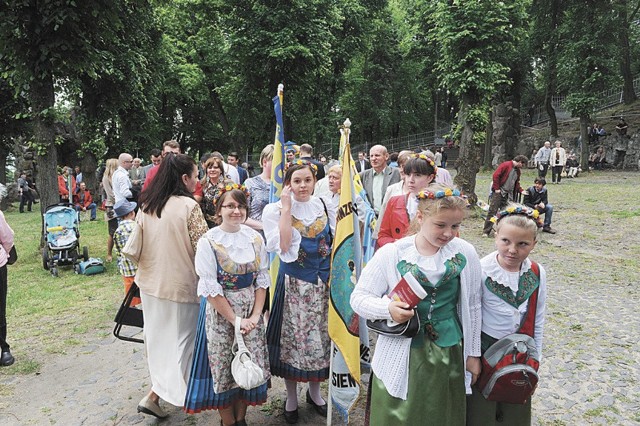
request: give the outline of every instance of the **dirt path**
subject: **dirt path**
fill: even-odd
[[[559,230],[557,235],[542,234],[533,257],[547,269],[549,291],[544,356],[541,368],[541,381],[534,400],[534,425],[616,424],[625,425],[640,424],[640,318],[635,312],[640,304],[640,246],[640,214],[637,191],[640,186],[640,174],[608,172],[566,181],[561,186],[550,186],[550,199],[555,208],[553,227]],[[38,373],[29,375],[0,376],[0,425],[109,425],[156,424],[154,419],[136,413],[136,404],[148,389],[149,381],[142,345],[119,341],[112,337],[98,338],[99,333],[88,333],[85,338],[86,345],[71,347],[65,355],[48,355]],[[249,409],[248,424],[284,424],[281,405],[285,395],[282,380],[275,379],[266,406]],[[177,408],[169,410],[170,416],[163,424],[171,425],[218,424],[218,415],[210,412],[189,416]],[[469,219],[461,234],[475,245],[481,256],[493,250],[493,241],[480,237],[481,219]],[[325,423],[304,402],[304,389],[300,389],[300,424],[319,425]],[[362,409],[356,409],[353,424],[362,424]],[[530,182],[532,176],[526,175],[522,181]],[[486,178],[478,186],[486,187]]]

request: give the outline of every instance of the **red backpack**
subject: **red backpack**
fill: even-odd
[[[478,387],[485,398],[492,401],[516,404],[525,404],[535,391],[539,378],[537,371],[539,367],[539,356],[534,338],[535,320],[538,295],[538,288],[529,296],[527,311],[523,322],[517,333],[511,334],[500,339],[487,349],[481,358],[482,370],[478,380]],[[539,278],[539,266],[532,261],[532,270]]]

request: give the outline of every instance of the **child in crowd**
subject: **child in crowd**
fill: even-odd
[[[548,192],[545,187],[546,183],[546,179],[538,177],[534,181],[534,185],[527,190],[524,196],[523,204],[532,209],[537,210],[539,214],[544,214],[545,216],[543,228],[543,232],[554,234],[557,232],[551,228],[551,223],[553,211],[553,206],[548,201]]]
[[[329,377],[330,350],[331,346],[327,328],[329,295],[328,286],[332,241],[332,236],[335,231],[336,211],[330,208],[331,201],[313,195],[316,178],[316,165],[306,160],[302,159],[287,164],[280,201],[266,206],[263,212],[263,221],[268,250],[277,254],[281,260],[267,333],[271,371],[273,375],[284,378],[288,396],[284,403],[284,415],[287,423],[292,424],[299,422],[297,382],[308,382],[306,401],[318,414],[327,417],[327,405],[320,392],[320,383]]]
[[[137,204],[124,199],[115,204],[113,209],[116,216],[119,220],[119,224],[115,232],[113,237],[117,255],[117,263],[118,269],[123,278],[125,295],[127,294],[131,286],[134,282],[137,269],[137,265],[126,257],[121,252],[133,231],[135,224],[135,212]],[[135,306],[141,303],[140,298],[134,297],[131,302],[130,306]]]
[[[535,273],[529,255],[535,246],[538,228],[541,224],[537,211],[523,206],[511,205],[495,216],[496,226],[495,242],[497,250],[482,259],[482,354],[498,340],[510,334],[517,332],[527,310],[528,300],[532,293],[539,287],[536,309],[534,332],[534,338],[540,360],[542,353],[542,348],[546,293],[546,273],[543,267],[538,265],[538,274]],[[472,426],[505,424],[514,425],[531,425],[531,398],[525,405],[503,403],[486,400],[477,388],[473,386],[473,394],[468,398],[467,413],[467,425]]]
[[[427,297],[417,305],[421,331],[413,338],[379,335],[372,363],[373,373],[368,411],[370,424],[377,425],[408,424],[465,425],[465,393],[469,393],[480,372],[481,282],[481,271],[479,258],[473,246],[456,236],[466,212],[467,203],[457,190],[433,184],[418,195],[418,209],[411,226],[411,235],[381,247],[365,267],[351,297],[351,304],[355,312],[367,319],[384,319],[404,323],[415,314],[408,304],[390,300],[387,295],[408,271],[427,292]]]
[[[245,417],[248,405],[262,405],[267,399],[267,381],[270,377],[266,338],[266,330],[262,314],[267,289],[270,285],[269,262],[263,239],[259,232],[252,229],[244,224],[248,214],[248,194],[245,187],[234,183],[228,183],[218,189],[214,202],[217,226],[209,230],[198,242],[195,258],[195,267],[199,278],[197,295],[207,299],[206,308],[201,310],[200,315],[206,314],[206,320],[202,322],[206,331],[208,354],[203,351],[200,355],[208,358],[212,380],[203,383],[214,388],[211,398],[204,401],[197,399],[210,392],[202,392],[194,382],[203,378],[194,376],[193,368],[189,387],[185,407],[188,412],[197,412],[203,409],[219,410],[222,426],[246,425]],[[252,360],[262,369],[264,382],[253,389],[246,390],[239,387],[235,382],[231,371],[236,317],[241,318],[240,326],[244,341],[252,356]],[[194,366],[202,361],[194,358]]]

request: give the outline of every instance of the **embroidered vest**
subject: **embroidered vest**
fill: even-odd
[[[540,283],[539,278],[532,269],[529,269],[520,276],[518,286],[518,290],[514,293],[511,288],[495,281],[489,276],[485,281],[485,285],[489,291],[516,309],[527,300]]]
[[[260,268],[260,259],[259,252],[261,244],[261,237],[257,235],[253,242],[253,247],[256,254],[254,261],[242,264],[233,261],[228,255],[224,246],[216,243],[210,240],[209,241],[214,251],[217,263],[217,277],[218,283],[222,286],[223,290],[239,290],[251,286],[255,281],[257,274]]]
[[[421,331],[412,341],[412,346],[419,346],[424,344],[424,339],[429,339],[441,347],[449,347],[459,343],[463,336],[461,324],[457,312],[457,307],[460,291],[460,274],[466,265],[467,261],[465,256],[459,253],[445,262],[445,272],[437,283],[432,284],[418,266],[402,260],[397,266],[401,276],[410,270],[420,284],[427,292],[427,297],[420,302],[417,307],[421,325]]]
[[[331,247],[332,243],[330,233],[329,223],[327,215],[322,215],[315,220],[311,225],[307,226],[303,224],[300,220],[292,216],[292,226],[301,233],[301,241],[297,260],[289,263],[282,262],[280,268],[282,272],[299,279],[312,283],[316,282],[318,277],[325,283],[328,281],[330,265]]]

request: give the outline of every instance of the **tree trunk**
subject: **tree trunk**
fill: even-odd
[[[53,120],[50,112],[55,104],[53,78],[51,72],[46,72],[44,76],[31,82],[29,94],[31,106],[33,113],[33,130],[35,142],[39,148],[36,153],[37,168],[36,183],[40,198],[40,207],[43,214],[47,206],[58,203],[59,199],[57,180],[57,155],[55,143],[55,129]],[[41,247],[44,242],[41,238]],[[44,230],[44,221],[42,225]]]
[[[491,170],[492,155],[493,141],[493,109],[491,109],[489,113],[489,118],[487,123],[486,132],[486,136],[484,148],[483,165],[484,170]]]
[[[634,102],[637,98],[633,85],[633,79],[631,53],[630,43],[629,39],[630,27],[628,17],[627,0],[620,0],[620,17],[621,23],[620,28],[621,72],[624,81],[623,88],[623,102],[628,105]]]
[[[552,92],[548,89],[545,99],[545,108],[547,113],[549,117],[550,129],[550,133],[551,137],[556,138],[558,137],[558,127],[556,115],[552,103]]]
[[[8,151],[7,151],[3,149],[1,150],[0,151],[0,183],[4,185],[8,184],[7,183],[6,176],[7,171],[6,166],[6,162],[8,155]],[[17,170],[16,171],[19,176],[20,172],[21,171]]]
[[[463,128],[460,140],[460,149],[457,164],[458,173],[455,178],[454,182],[468,198],[471,204],[477,203],[477,195],[475,194],[476,176],[479,170],[480,160],[480,151],[478,146],[473,139],[474,131],[472,124],[468,120],[469,113],[472,107],[472,103],[468,96],[463,96],[461,102],[458,123]]]
[[[581,138],[580,161],[581,167],[584,172],[589,170],[588,164],[589,154],[589,145],[588,128],[590,121],[589,116],[585,115],[580,115],[580,134]]]
[[[92,152],[87,151],[85,156],[81,160],[81,164],[82,176],[83,180],[93,196],[95,202],[99,205],[100,203],[99,184],[97,180],[96,172],[97,168],[97,160],[95,156]]]

